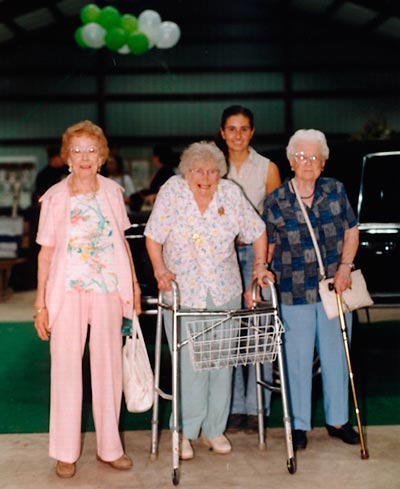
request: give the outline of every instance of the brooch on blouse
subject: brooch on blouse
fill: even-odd
[[[220,216],[224,216],[225,215],[225,211],[224,207],[219,207],[218,209],[218,213]]]
[[[197,233],[195,233],[192,235],[192,239],[196,244],[200,242],[200,235]]]

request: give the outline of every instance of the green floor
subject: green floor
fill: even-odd
[[[49,384],[49,344],[37,339],[32,323],[0,323],[0,433],[48,432]],[[400,424],[400,320],[367,325],[355,324],[354,328],[352,350],[352,363],[362,421],[364,425],[383,425]],[[121,418],[121,430],[150,429],[151,411],[140,414],[127,413],[123,407]],[[93,423],[91,415],[89,371],[87,357],[84,358],[84,401],[82,427],[83,431],[93,431]],[[324,426],[320,379],[317,375],[314,386],[314,412],[313,421],[315,426]],[[282,426],[282,415],[280,395],[273,396],[269,426]],[[164,347],[162,358],[162,385],[168,388],[169,384],[170,363],[168,350]],[[161,401],[160,421],[163,428],[167,426],[170,409],[170,402]],[[153,331],[147,328],[146,338],[151,356],[153,349]],[[351,404],[351,420],[355,423],[354,412]]]

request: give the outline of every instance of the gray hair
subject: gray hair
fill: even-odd
[[[300,129],[295,132],[291,137],[286,148],[286,154],[288,158],[296,152],[296,147],[297,143],[306,141],[307,142],[314,142],[320,144],[320,152],[323,159],[326,160],[329,158],[329,149],[326,138],[323,132],[313,129]]]
[[[202,162],[212,160],[215,162],[222,178],[227,172],[227,164],[223,153],[214,142],[204,141],[193,143],[186,148],[182,153],[179,165],[179,170],[183,176],[191,170],[195,162]]]

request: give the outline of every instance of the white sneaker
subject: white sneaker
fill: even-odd
[[[190,460],[194,458],[194,453],[190,440],[182,436],[181,440],[180,453],[180,459],[183,460]]]
[[[202,443],[212,449],[215,453],[220,454],[227,454],[231,452],[232,448],[232,447],[228,439],[222,434],[212,439],[209,439],[203,435],[202,436]]]

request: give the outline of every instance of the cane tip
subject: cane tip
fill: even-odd
[[[363,450],[361,450],[361,459],[364,460],[369,459],[369,454],[367,450],[365,449]]]

